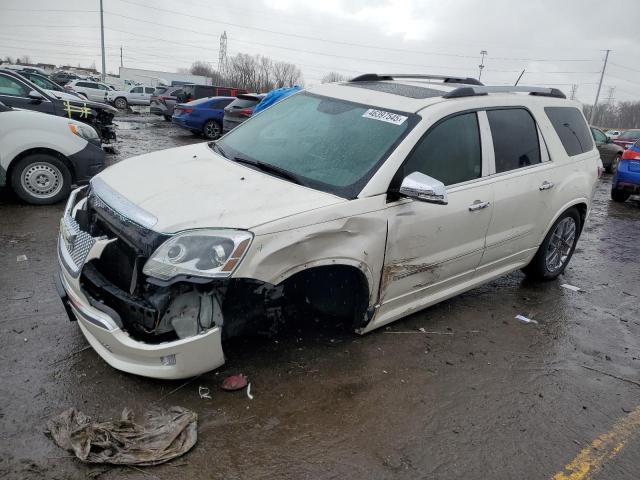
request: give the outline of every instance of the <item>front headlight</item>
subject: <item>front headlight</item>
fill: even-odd
[[[181,275],[215,278],[227,277],[231,275],[246,253],[253,237],[251,233],[246,231],[228,230],[195,230],[182,232],[163,243],[146,262],[143,269],[143,274],[163,280],[169,280],[176,276]]]
[[[84,139],[89,142],[100,145],[100,138],[98,134],[94,128],[88,125],[79,123],[69,123],[68,125],[71,132],[76,135]]]

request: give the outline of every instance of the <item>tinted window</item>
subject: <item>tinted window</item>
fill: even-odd
[[[92,88],[90,83],[86,82],[78,82],[74,85],[78,87],[88,88]]]
[[[29,90],[25,85],[11,77],[0,75],[0,95],[22,96],[24,97],[28,96]]]
[[[226,107],[226,106],[234,100],[230,99],[226,99],[224,100],[220,100],[212,102],[211,107],[211,108],[216,109],[222,109]]]
[[[248,108],[253,107],[260,102],[256,100],[240,99],[236,99],[228,105],[231,108]]]
[[[550,120],[563,145],[565,150],[569,156],[577,155],[593,149],[593,141],[582,113],[576,107],[545,107],[545,112]]]
[[[605,143],[607,142],[607,138],[605,134],[601,131],[598,129],[592,128],[591,130],[595,141],[598,143]]]
[[[134,87],[131,91],[131,93],[142,93],[143,91],[143,87]]]
[[[166,87],[157,87],[155,90],[155,94],[158,95],[162,94],[168,90]]]
[[[540,149],[536,124],[529,112],[523,109],[516,108],[515,109],[493,110],[486,111],[490,125],[494,148],[496,173],[500,173],[536,164],[541,162]]]
[[[154,88],[150,87],[146,87],[145,89],[145,93],[149,94],[153,94],[155,90]]]
[[[402,178],[414,172],[420,172],[439,180],[448,186],[481,177],[482,160],[480,138],[477,117],[476,113],[468,113],[447,119],[433,127],[419,142],[403,165]]]

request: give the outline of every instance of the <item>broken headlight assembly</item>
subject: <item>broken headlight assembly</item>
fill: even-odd
[[[192,230],[179,233],[163,243],[151,256],[144,265],[143,273],[148,276],[167,281],[181,275],[210,278],[223,278],[231,275],[246,253],[253,237],[252,233],[245,231],[219,229],[221,230]]]

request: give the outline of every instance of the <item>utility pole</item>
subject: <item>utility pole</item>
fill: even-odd
[[[575,100],[578,87],[578,85],[576,84],[572,84],[571,87],[570,99],[573,100]]]
[[[488,53],[485,49],[480,52],[481,56],[481,62],[479,66],[479,72],[478,81],[480,81],[483,69],[484,69],[484,57],[489,54]]]
[[[611,50],[607,49],[601,74],[599,82],[595,99],[594,104],[592,108],[590,117],[589,121],[590,125],[593,125],[594,120],[598,102],[601,89],[605,72],[610,51]]]
[[[120,50],[120,55],[121,63],[121,67],[123,67],[123,48],[121,45]]]
[[[104,32],[103,9],[103,0],[100,0],[100,14],[101,36],[101,40],[102,62],[102,67],[101,78],[102,82],[105,82],[106,74],[106,62],[105,51]]]

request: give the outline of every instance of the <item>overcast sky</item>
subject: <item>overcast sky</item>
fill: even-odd
[[[614,3],[590,0],[547,0],[525,1],[501,0],[229,0],[103,0],[107,59],[107,71],[117,73],[122,45],[124,66],[169,71],[188,66],[196,60],[206,61],[217,67],[220,35],[227,31],[229,56],[238,53],[260,54],[297,64],[302,71],[306,85],[317,84],[325,73],[333,70],[348,76],[366,72],[391,73],[443,73],[477,77],[481,50],[487,51],[482,81],[491,84],[513,84],[523,68],[527,70],[520,84],[557,86],[570,95],[572,84],[578,84],[576,98],[587,103],[593,103],[605,50],[612,49],[600,99],[605,102],[613,86],[615,100],[640,100],[640,29],[634,27],[634,18],[639,6],[638,0],[619,0]],[[29,55],[32,61],[100,67],[99,0],[0,0],[0,57]]]

